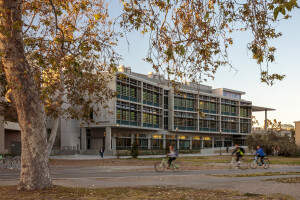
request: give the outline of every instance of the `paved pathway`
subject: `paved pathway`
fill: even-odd
[[[243,170],[237,170],[231,171],[223,169],[219,170],[194,170],[173,172],[169,171],[159,173],[155,172],[151,166],[114,166],[110,167],[82,167],[78,168],[52,167],[51,172],[54,184],[70,187],[104,188],[109,187],[148,186],[166,186],[189,187],[201,189],[224,189],[238,191],[244,193],[269,194],[281,193],[293,196],[297,199],[300,199],[300,183],[295,184],[277,183],[273,181],[264,181],[267,179],[289,177],[300,177],[300,175],[262,176],[252,177],[219,177],[211,176],[211,174],[255,173],[272,172],[300,172],[300,166],[285,166],[273,167],[269,169]],[[0,170],[0,185],[18,185],[19,171],[13,170]],[[148,168],[152,171],[131,171],[136,170],[143,169]],[[124,172],[124,170],[132,170],[130,171]]]

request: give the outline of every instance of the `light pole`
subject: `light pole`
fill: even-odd
[[[119,150],[117,149],[118,139],[118,130],[120,125],[119,124],[118,122],[116,125],[117,126],[117,130],[116,143],[116,150],[117,158],[119,158]]]
[[[178,127],[176,127],[176,134],[178,138]],[[177,143],[177,139],[176,141],[176,145],[178,150],[179,150],[179,144]],[[180,138],[179,136],[178,140],[178,142]]]
[[[220,149],[220,155],[222,155],[221,150],[223,142],[221,142]],[[220,135],[222,133],[220,130]]]

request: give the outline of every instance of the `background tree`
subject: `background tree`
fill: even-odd
[[[21,130],[22,151],[21,160],[21,172],[19,188],[31,189],[44,188],[52,185],[48,164],[48,157],[54,141],[60,116],[75,119],[84,119],[87,123],[90,119],[91,110],[97,111],[101,108],[105,108],[105,101],[114,95],[114,91],[106,87],[106,83],[111,78],[111,74],[115,68],[115,62],[119,58],[112,48],[115,44],[114,33],[110,28],[111,23],[108,19],[107,6],[106,2],[99,0],[65,0],[61,1],[55,0],[28,1],[16,0],[0,0],[1,21],[0,43],[2,66],[1,64],[2,79],[3,92],[11,92],[11,100],[16,109]],[[46,128],[46,117],[54,119],[50,137],[47,139]],[[104,74],[100,72],[109,71]]]
[[[295,144],[295,140],[292,134],[291,137],[287,135],[281,135],[281,129],[279,128],[281,123],[274,119],[273,122],[270,120],[267,121],[270,123],[268,123],[270,127],[266,133],[252,133],[246,137],[246,142],[250,149],[251,148],[255,150],[257,146],[261,146],[265,152],[269,155],[275,154],[273,155],[292,156],[298,156],[300,148]]]
[[[157,72],[164,72],[172,82],[176,81],[183,81],[187,80],[198,83],[206,80],[207,76],[213,78],[214,74],[220,66],[229,65],[234,68],[229,61],[228,49],[234,42],[231,33],[241,31],[247,31],[251,32],[253,36],[252,40],[247,47],[252,54],[252,58],[255,59],[261,68],[261,81],[269,85],[273,85],[275,80],[282,80],[284,75],[269,72],[268,63],[275,61],[274,53],[277,49],[270,44],[270,40],[277,38],[282,34],[276,32],[275,28],[279,19],[279,13],[283,14],[283,19],[288,19],[290,16],[286,13],[297,6],[297,0],[284,1],[278,0],[247,0],[243,1],[229,0],[158,0],[154,1],[150,0],[122,0],[124,7],[124,12],[121,16],[120,24],[125,31],[133,31],[138,30],[141,34],[145,34],[149,33],[149,42],[150,48],[145,60],[150,63]]]

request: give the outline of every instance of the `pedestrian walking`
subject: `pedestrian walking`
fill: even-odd
[[[229,153],[229,148],[230,147],[226,146],[226,152]]]
[[[99,151],[101,159],[102,158],[103,158],[104,151],[105,150],[101,147]]]

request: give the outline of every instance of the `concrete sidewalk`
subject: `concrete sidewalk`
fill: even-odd
[[[117,158],[117,156],[104,156],[104,158],[102,158],[98,155],[82,155],[78,154],[76,155],[70,155],[54,156],[50,156],[50,159],[59,159],[76,160],[93,160],[106,159],[110,159]],[[179,157],[190,157],[197,156],[201,157],[206,156],[217,156],[221,154],[179,154]],[[140,155],[142,156],[138,156],[138,158],[158,158],[165,157],[165,155]],[[119,156],[119,158],[128,159],[126,158],[131,158],[131,156]],[[231,153],[222,153],[222,155],[231,155]],[[248,154],[246,155],[250,155],[252,154]]]

